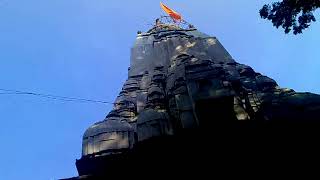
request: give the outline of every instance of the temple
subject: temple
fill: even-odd
[[[159,150],[162,155],[167,153],[166,160],[172,164],[172,168],[185,157],[179,157],[173,160],[179,154],[184,154],[182,149],[187,147],[188,159],[192,158],[193,151],[199,153],[199,147],[207,147],[200,152],[205,153],[210,142],[201,142],[199,137],[207,137],[219,132],[219,128],[241,123],[253,122],[257,125],[276,122],[281,123],[305,121],[317,121],[320,114],[320,95],[308,93],[298,93],[291,89],[279,87],[273,79],[254,71],[251,67],[236,62],[219,41],[216,37],[210,36],[199,31],[192,25],[185,22],[180,24],[169,23],[162,16],[148,32],[138,32],[136,40],[131,50],[131,62],[128,71],[128,77],[114,103],[114,107],[102,121],[96,123],[87,129],[83,136],[82,157],[76,163],[79,176],[71,179],[94,179],[98,177],[105,177],[117,168],[126,170],[134,168],[134,164],[150,158],[148,166],[155,166],[163,157],[151,152]],[[179,153],[172,149],[181,147]],[[166,146],[172,150],[167,151]],[[180,147],[175,146],[179,142]]]

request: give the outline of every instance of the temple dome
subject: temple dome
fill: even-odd
[[[96,123],[87,129],[84,134],[83,138],[87,138],[91,136],[95,136],[102,133],[112,132],[129,131],[133,131],[133,129],[131,125],[125,121],[122,121],[115,118],[111,118],[113,119],[109,119]]]
[[[137,129],[138,141],[143,141],[151,138],[154,137],[164,136],[173,134],[172,130],[172,126],[169,120],[169,116],[166,112],[162,110],[146,109],[141,112],[138,117],[137,122]]]
[[[118,118],[109,118],[109,119],[96,123],[87,129],[83,137],[83,149],[82,154],[83,156],[90,155],[94,155],[109,154],[122,152],[123,150],[132,148],[134,141],[134,129],[127,121],[122,121]]]

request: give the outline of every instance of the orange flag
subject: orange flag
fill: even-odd
[[[160,5],[163,10],[172,18],[177,21],[180,21],[182,19],[181,15],[168,7],[161,2],[160,1]]]

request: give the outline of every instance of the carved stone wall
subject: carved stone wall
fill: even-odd
[[[85,133],[83,141],[83,159],[105,156],[130,151],[137,143],[157,137],[170,136],[183,129],[193,129],[201,127],[209,127],[213,123],[228,123],[236,121],[282,121],[307,120],[318,120],[320,109],[320,96],[309,93],[298,93],[293,90],[279,87],[273,79],[256,72],[250,67],[236,62],[215,37],[210,37],[194,29],[192,30],[167,30],[143,34],[139,34],[131,52],[131,62],[128,74],[128,78],[115,101],[113,109],[104,120],[91,126]],[[85,174],[79,171],[80,176]]]

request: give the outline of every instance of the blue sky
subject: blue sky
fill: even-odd
[[[109,101],[113,101],[120,90],[127,76],[127,70],[130,58],[130,50],[138,30],[146,31],[155,18],[162,14],[158,1],[152,0],[121,1],[117,0],[57,0],[53,1],[33,0],[1,0],[0,5],[0,88],[13,89],[51,94]],[[166,4],[181,13],[185,19],[193,24],[201,31],[218,38],[233,57],[239,62],[252,66],[256,71],[275,79],[280,86],[292,88],[298,91],[307,91],[320,93],[320,81],[319,74],[320,62],[319,41],[320,23],[316,22],[304,34],[297,36],[284,34],[282,30],[276,29],[267,21],[260,19],[258,11],[264,4],[272,0],[250,1],[228,0],[204,0],[200,2],[195,0],[175,1],[163,0]],[[20,95],[0,95],[0,112],[1,116],[0,137],[2,144],[0,150],[0,180],[28,179],[42,180],[76,176],[75,160],[81,156],[81,143],[82,135],[86,128],[95,122],[102,120],[111,108],[111,105],[87,103],[64,102]]]

